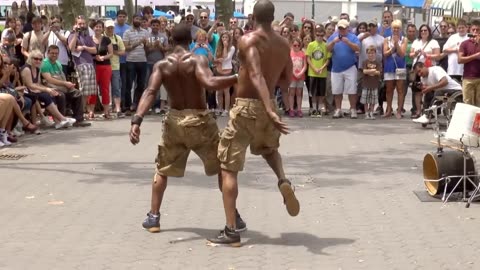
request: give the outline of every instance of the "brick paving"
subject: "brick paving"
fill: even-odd
[[[421,202],[412,191],[424,190],[422,180],[422,159],[426,153],[435,149],[429,142],[432,138],[432,131],[413,124],[409,119],[398,120],[303,119],[287,120],[294,133],[281,138],[281,149],[287,174],[295,185],[301,205],[299,217],[288,216],[276,187],[276,179],[263,160],[249,154],[245,172],[240,174],[240,191],[238,207],[248,226],[248,231],[242,235],[243,246],[239,249],[207,246],[205,238],[214,235],[224,225],[224,213],[215,177],[205,177],[198,157],[191,155],[186,176],[182,179],[170,178],[162,210],[161,234],[149,234],[140,227],[150,204],[150,185],[153,174],[156,145],[160,136],[160,117],[150,116],[143,122],[141,143],[134,147],[128,141],[129,119],[99,122],[88,128],[59,131],[48,130],[44,135],[24,137],[16,147],[0,150],[0,154],[7,153],[29,154],[19,161],[0,161],[0,269],[328,269],[476,269],[480,264],[477,254],[480,247],[477,237],[480,204],[474,204],[467,210],[462,203],[452,202],[443,207],[440,202]],[[227,119],[221,118],[218,123],[224,127]]]

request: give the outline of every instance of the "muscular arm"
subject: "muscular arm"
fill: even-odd
[[[448,85],[448,82],[447,77],[443,77],[439,82],[433,85],[427,87],[424,91],[428,92],[438,90],[436,89],[440,89]]]
[[[162,75],[161,71],[160,62],[159,62],[154,65],[152,73],[149,80],[148,85],[143,94],[140,100],[138,108],[135,114],[141,117],[144,117],[145,113],[150,109],[154,102],[161,85],[162,85]]]
[[[213,76],[213,74],[209,67],[207,59],[205,57],[201,57],[195,56],[196,65],[195,70],[195,74],[197,79],[204,88],[211,90],[223,90],[237,83],[237,75],[225,76]]]

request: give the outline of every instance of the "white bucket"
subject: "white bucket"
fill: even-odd
[[[479,146],[480,143],[479,136],[472,132],[472,128],[474,123],[475,117],[477,113],[480,113],[480,108],[478,107],[462,103],[457,103],[454,112],[453,116],[446,133],[445,136],[446,139],[451,140],[458,142],[462,141],[464,145],[474,147]]]

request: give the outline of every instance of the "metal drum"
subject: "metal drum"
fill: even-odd
[[[437,181],[440,179],[449,176],[459,176],[457,177],[451,177],[446,190],[447,193],[451,192],[464,173],[464,161],[463,152],[459,151],[445,151],[440,154],[436,153],[429,153],[424,157],[423,164],[423,168],[424,182],[428,193],[432,196],[438,195],[444,192],[447,180]],[[466,163],[467,175],[474,175],[476,174],[474,157],[473,159],[472,157],[467,159]],[[476,188],[467,180],[467,191],[472,191]],[[458,192],[463,192],[463,184],[459,184],[455,191]],[[476,183],[477,183],[476,177],[469,177]],[[427,181],[432,180],[434,181]]]

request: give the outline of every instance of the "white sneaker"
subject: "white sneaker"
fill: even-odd
[[[430,123],[430,119],[428,119],[428,118],[424,113],[422,116],[416,119],[411,120],[416,123],[425,124],[426,124]]]
[[[71,123],[67,120],[64,120],[56,124],[55,125],[55,129],[58,129],[56,130],[61,129],[67,127],[69,127],[67,126]]]
[[[40,122],[40,124],[46,127],[51,127],[55,125],[55,122],[51,121],[48,117],[43,117]]]
[[[371,120],[370,112],[366,112],[365,115],[365,120]]]
[[[374,115],[374,112],[370,112],[370,120],[375,120],[376,119]]]
[[[8,146],[12,144],[12,143],[8,141],[8,136],[6,131],[2,133],[0,133],[0,143],[4,144],[1,146]]]
[[[161,111],[160,108],[155,108],[154,112],[155,110],[155,114],[160,114]]]
[[[351,109],[350,111],[351,113],[350,118],[353,119],[357,119],[358,118],[357,111],[355,109]]]
[[[333,118],[340,118],[341,116],[341,110],[340,109],[336,109],[334,113]]]
[[[229,115],[228,111],[224,110],[221,114],[222,117],[227,117]]]
[[[68,118],[68,116],[66,119],[68,123],[67,127],[68,125],[68,127],[72,127],[74,123],[75,124],[76,123],[76,119],[72,118]]]

